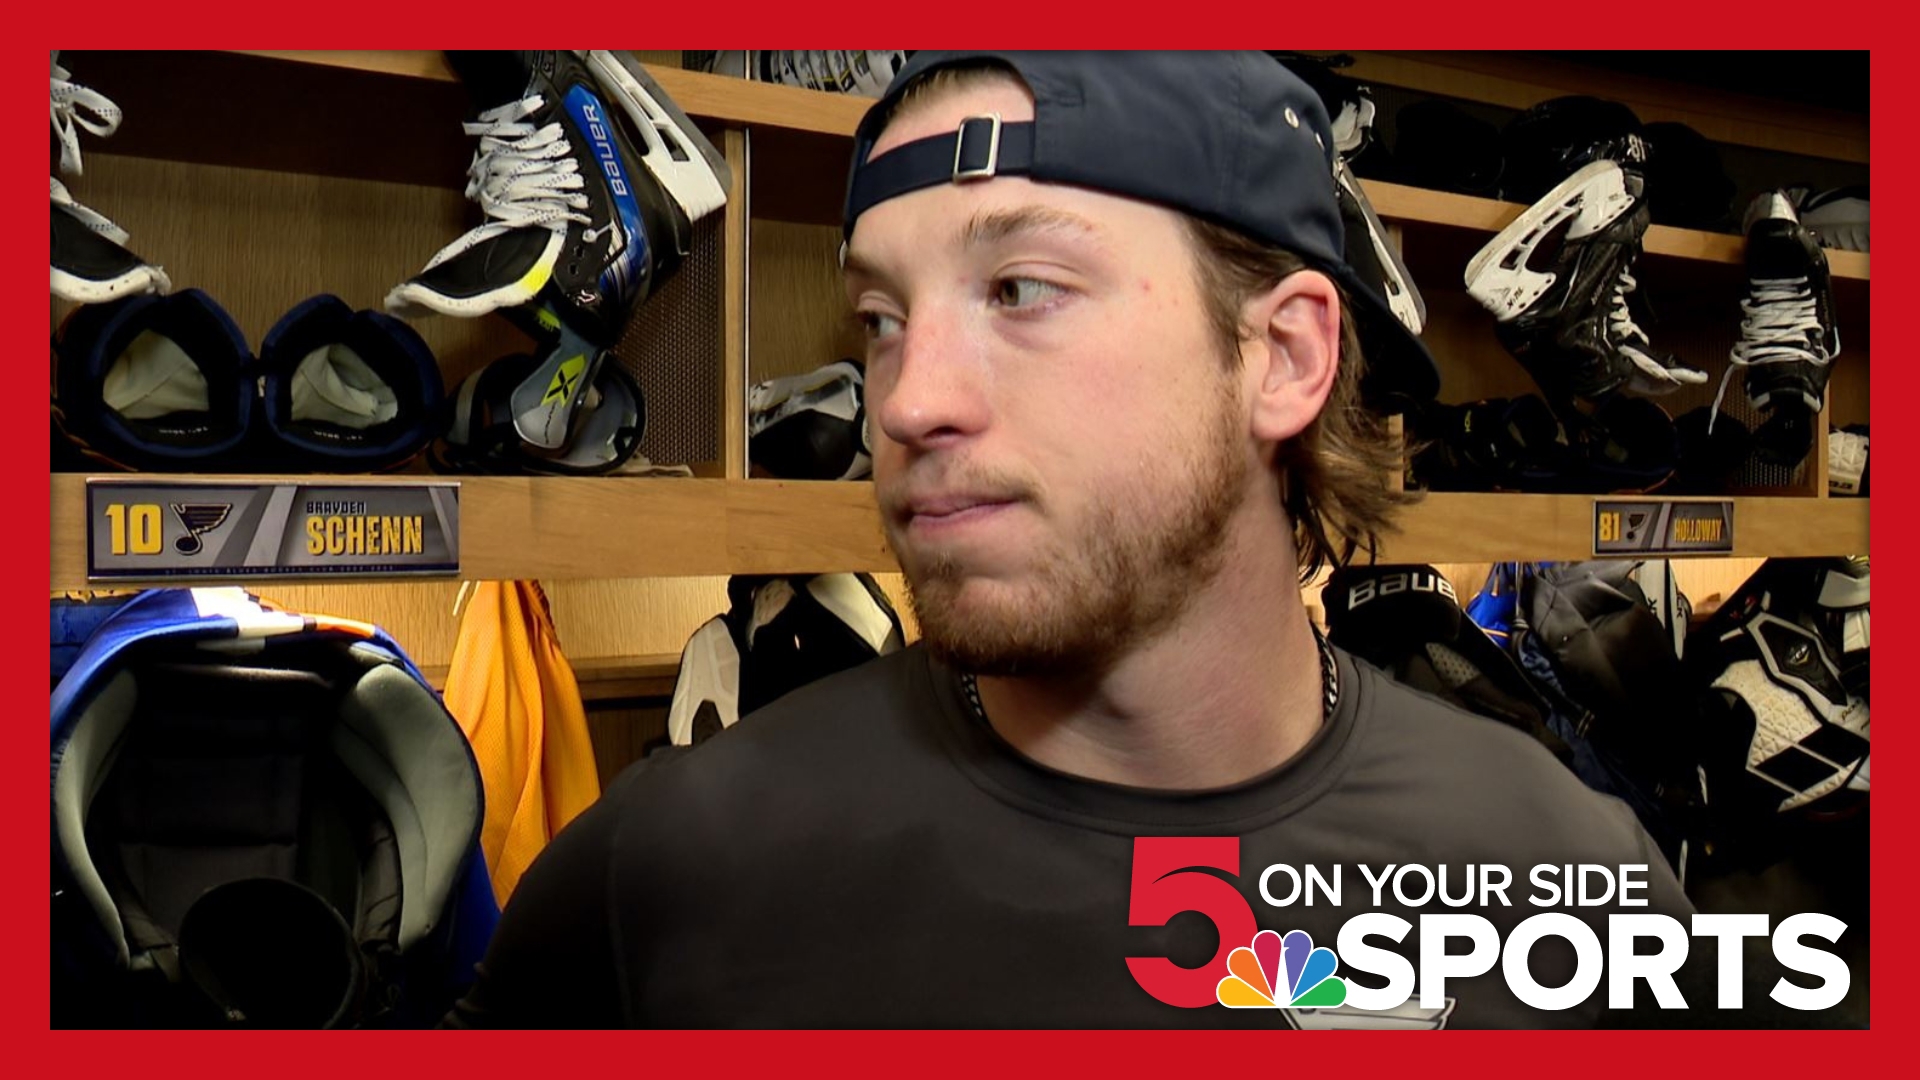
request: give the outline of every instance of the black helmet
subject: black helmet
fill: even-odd
[[[1730,224],[1735,185],[1725,170],[1716,147],[1695,129],[1678,121],[1647,124],[1643,132],[1647,150],[1647,191],[1653,223],[1683,228],[1714,230]]]
[[[1508,123],[1501,136],[1504,164],[1501,186],[1504,199],[1529,205],[1583,166],[1597,160],[1613,160],[1630,169],[1644,166],[1647,156],[1638,117],[1624,104],[1585,96],[1567,96],[1538,103]]]
[[[1415,186],[1482,197],[1495,197],[1499,194],[1502,169],[1502,148],[1500,132],[1494,125],[1445,100],[1433,99],[1404,105],[1397,113],[1394,155],[1400,181]]]

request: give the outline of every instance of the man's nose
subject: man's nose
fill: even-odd
[[[868,410],[888,439],[914,449],[932,449],[979,433],[988,424],[987,365],[977,336],[968,332],[963,314],[925,308],[908,319],[896,363],[877,385],[869,385]]]

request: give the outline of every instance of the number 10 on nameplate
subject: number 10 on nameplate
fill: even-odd
[[[88,579],[221,578],[239,576],[339,576],[374,577],[458,574],[459,484],[453,481],[312,484],[276,482],[90,478],[87,482]]]

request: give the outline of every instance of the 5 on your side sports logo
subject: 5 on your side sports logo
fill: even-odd
[[[1447,979],[1481,976],[1499,965],[1511,995],[1534,1009],[1561,1010],[1581,1005],[1604,987],[1606,1008],[1633,1008],[1636,984],[1643,982],[1661,1010],[1690,1007],[1673,977],[1688,957],[1691,938],[1713,939],[1719,958],[1714,1007],[1743,1009],[1743,939],[1770,937],[1774,962],[1784,969],[1764,992],[1774,1004],[1798,1011],[1822,1011],[1842,1002],[1851,984],[1851,972],[1842,956],[1802,941],[1806,937],[1836,943],[1847,928],[1843,921],[1817,911],[1788,915],[1771,928],[1766,914],[1694,914],[1686,921],[1658,912],[1613,912],[1600,929],[1563,911],[1542,910],[1520,920],[1502,940],[1494,924],[1482,916],[1462,913],[1421,913],[1420,964],[1363,943],[1370,934],[1401,942],[1414,924],[1382,910],[1347,917],[1338,933],[1341,950],[1360,953],[1360,970],[1386,977],[1386,986],[1370,988],[1338,976],[1339,959],[1298,929],[1283,936],[1257,927],[1252,906],[1226,876],[1239,877],[1241,843],[1237,837],[1139,837],[1135,839],[1128,921],[1133,926],[1163,926],[1185,911],[1202,914],[1216,926],[1219,947],[1210,961],[1195,967],[1182,967],[1166,957],[1127,957],[1126,964],[1137,985],[1157,1000],[1176,1007],[1276,1008],[1296,1026],[1443,1026],[1455,1001],[1445,993]],[[1549,937],[1567,940],[1579,958],[1577,968],[1563,984],[1542,985],[1528,972],[1527,957],[1536,943]],[[1539,909],[1562,906],[1549,865],[1541,864],[1529,876],[1539,891],[1523,900]],[[1620,907],[1647,907],[1648,898],[1628,899],[1632,871],[1645,872],[1645,866],[1622,865]],[[1448,950],[1450,937],[1474,943],[1467,954]],[[1567,893],[1566,906],[1604,904]],[[1636,946],[1643,938],[1660,943],[1651,953]],[[1812,977],[1815,986],[1787,975]]]
[[[1210,868],[1237,874],[1241,863],[1238,837],[1190,838],[1137,838],[1131,877],[1129,921],[1132,925],[1164,925],[1181,912],[1196,911],[1208,916],[1219,932],[1219,951],[1212,961],[1197,968],[1185,968],[1164,957],[1127,957],[1126,964],[1138,984],[1163,1003],[1188,1008],[1215,1006],[1274,1009],[1295,1027],[1435,1028],[1444,1026],[1455,1003],[1449,998],[1436,1008],[1424,1009],[1411,1002],[1394,1009],[1360,1014],[1346,1004],[1348,985],[1337,973],[1338,959],[1330,948],[1316,947],[1308,934],[1299,930],[1285,935],[1259,929],[1251,906],[1230,881],[1195,869]],[[1218,973],[1224,965],[1229,974],[1223,979]]]

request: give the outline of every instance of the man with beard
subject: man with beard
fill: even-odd
[[[1275,1027],[1278,1013],[1215,1004],[1231,951],[1264,927],[1334,945],[1345,918],[1371,908],[1359,864],[1449,866],[1497,863],[1514,874],[1510,898],[1471,907],[1505,933],[1528,914],[1526,870],[1539,862],[1640,866],[1642,912],[1687,913],[1674,878],[1626,808],[1592,793],[1523,734],[1409,691],[1325,644],[1303,610],[1300,577],[1389,528],[1396,460],[1378,419],[1361,406],[1364,340],[1385,383],[1432,387],[1431,361],[1345,263],[1324,106],[1304,84],[1264,55],[917,54],[859,128],[848,200],[845,288],[868,333],[868,412],[879,503],[923,636],[916,646],[799,690],[690,752],[637,764],[546,850],[512,898],[474,994],[450,1019],[455,1024],[519,1026]],[[1389,1025],[1580,1026],[1599,1019],[1605,991],[1559,1012],[1526,1007],[1491,960],[1485,975],[1448,981],[1444,1006],[1397,1011]],[[1274,864],[1344,875],[1344,900],[1281,907]],[[1547,987],[1567,983],[1574,954],[1552,938],[1534,946],[1532,971]],[[1417,957],[1418,933],[1373,945]]]

